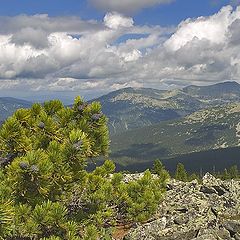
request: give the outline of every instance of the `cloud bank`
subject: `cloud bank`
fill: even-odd
[[[84,21],[76,17],[50,17],[46,15],[40,15],[28,16],[24,15],[13,17],[0,17],[0,45],[0,90],[65,91],[108,91],[130,86],[137,87],[164,87],[168,88],[197,83],[202,84],[234,79],[238,81],[240,74],[240,7],[234,9],[230,6],[226,6],[217,13],[211,16],[185,20],[175,28],[163,28],[159,26],[139,26],[135,24],[133,19],[115,12],[107,13],[102,21]]]

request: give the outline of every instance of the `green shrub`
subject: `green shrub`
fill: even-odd
[[[119,201],[120,211],[125,218],[133,222],[144,221],[151,217],[155,212],[162,197],[165,190],[163,186],[163,182],[158,178],[154,178],[148,169],[144,174],[144,176],[136,181],[132,181],[127,184],[119,184],[118,189],[119,187]]]
[[[124,183],[122,173],[114,173],[115,165],[109,159],[101,166],[90,172],[86,171],[88,159],[108,155],[109,141],[107,119],[101,112],[101,107],[99,103],[86,104],[81,98],[77,96],[73,107],[64,107],[62,103],[57,100],[46,102],[42,105],[34,103],[31,109],[19,109],[4,123],[0,130],[0,151],[1,155],[0,188],[0,235],[2,239],[12,240],[16,239],[21,240],[48,240],[66,239],[70,240],[87,239],[109,239],[113,228],[120,217],[122,222],[143,221],[151,217],[155,212],[164,192],[165,178],[154,178],[148,170],[140,180]]]
[[[153,173],[158,175],[162,183],[166,182],[169,178],[170,180],[170,175],[168,171],[167,171],[162,163],[159,159],[158,159],[154,161],[154,164],[152,172],[153,172]]]
[[[188,180],[188,174],[186,170],[185,169],[184,165],[182,163],[178,163],[177,166],[177,168],[175,174],[175,179],[178,179],[176,180],[187,182]]]

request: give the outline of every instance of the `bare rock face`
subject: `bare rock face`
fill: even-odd
[[[163,202],[159,206],[158,212],[155,218],[152,222],[138,226],[137,228],[131,230],[124,239],[127,240],[207,240],[236,240],[240,239],[240,181],[233,180],[227,181],[223,181],[207,173],[203,178],[201,185],[195,180],[187,183],[174,180],[171,180],[168,184],[166,196]]]

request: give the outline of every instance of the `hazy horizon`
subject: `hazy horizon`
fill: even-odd
[[[32,102],[36,101],[37,102],[49,101],[47,100],[57,99],[61,100],[64,104],[68,105],[73,103],[74,99],[76,96],[80,96],[85,100],[87,101],[95,99],[103,96],[115,91],[128,88],[129,87],[124,87],[111,91],[107,91],[99,92],[96,94],[90,95],[86,95],[86,96],[80,92],[68,92],[70,93],[64,92],[55,92],[53,96],[52,97],[50,93],[39,93],[34,96],[30,93],[29,95],[16,93],[16,95],[11,95],[12,92],[5,92],[4,94],[0,95],[0,97],[11,97],[28,101]],[[151,89],[166,90],[170,90],[181,89],[191,85],[187,85],[182,87],[177,87],[170,89],[153,88]],[[240,84],[238,81],[233,81],[228,80],[230,81],[223,81],[218,83],[222,83],[231,82],[236,82]],[[215,84],[205,84],[203,85],[194,85],[197,86],[210,86]],[[150,88],[152,87],[147,87],[141,86],[143,87],[135,87],[136,89],[145,88]]]

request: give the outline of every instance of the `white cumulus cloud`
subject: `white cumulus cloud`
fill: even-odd
[[[107,27],[114,29],[116,29],[120,27],[124,27],[129,28],[127,27],[132,27],[134,23],[133,19],[128,17],[124,17],[123,15],[116,12],[111,12],[113,13],[107,13],[104,18],[104,22]]]
[[[226,6],[221,9],[218,13],[212,16],[208,17],[200,17],[196,19],[188,19],[180,24],[176,33],[167,41],[165,45],[170,48],[174,50],[179,49],[185,45],[189,42],[195,39],[200,40],[207,40],[213,43],[218,44],[226,42],[228,38],[228,27],[239,17],[237,12],[232,14],[232,6]]]
[[[238,80],[240,72],[240,7],[234,8],[226,6],[217,13],[211,16],[185,20],[175,28],[163,28],[159,26],[140,26],[135,24],[132,18],[114,12],[106,14],[102,21],[84,21],[75,17],[50,17],[45,15],[6,17],[0,17],[0,79],[0,91],[13,90],[20,91],[24,90],[41,91],[76,91],[103,92],[126,86],[165,87],[182,86],[196,83],[200,84],[213,83],[225,80]]]

